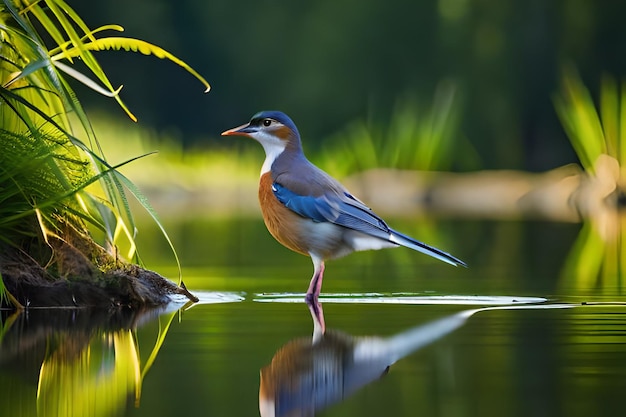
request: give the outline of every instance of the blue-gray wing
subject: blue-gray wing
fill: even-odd
[[[341,194],[334,193],[325,194],[316,197],[299,195],[275,181],[272,186],[273,193],[280,202],[288,208],[301,216],[311,219],[316,222],[329,222],[373,236],[388,240],[391,231],[387,224],[370,209],[361,202],[345,191]]]
[[[386,223],[370,209],[346,191],[341,191],[323,194],[317,197],[301,195],[285,187],[275,181],[272,186],[273,192],[277,199],[289,209],[302,216],[311,219],[316,222],[330,222],[375,237],[416,250],[455,266],[467,266],[464,262],[448,253],[419,241],[388,227]]]

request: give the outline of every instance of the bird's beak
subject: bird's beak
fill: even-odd
[[[245,124],[225,131],[221,133],[221,136],[244,136],[251,137],[251,134],[255,132],[257,130],[253,127],[249,125],[251,124]]]

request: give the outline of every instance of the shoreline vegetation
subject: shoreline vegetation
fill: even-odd
[[[138,309],[168,303],[172,294],[180,294],[192,301],[198,301],[185,287],[181,275],[178,286],[163,277],[142,267],[134,240],[136,229],[128,199],[133,196],[160,227],[155,212],[133,183],[117,170],[122,166],[146,155],[124,160],[121,164],[111,165],[105,157],[88,116],[70,85],[70,79],[114,100],[132,121],[137,121],[120,97],[121,86],[115,89],[93,54],[107,50],[125,50],[172,61],[203,84],[207,93],[210,87],[206,80],[184,62],[156,45],[138,39],[102,34],[123,32],[120,25],[107,25],[91,30],[71,7],[61,0],[34,1],[2,0],[0,4],[0,203],[0,307],[20,310],[35,307],[93,307]],[[99,242],[94,241],[94,233],[104,238]],[[165,239],[170,239],[161,225]]]

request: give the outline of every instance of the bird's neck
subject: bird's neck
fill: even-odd
[[[277,169],[282,172],[284,170],[289,169],[294,162],[299,160],[306,159],[304,155],[299,141],[290,141],[285,143],[281,143],[263,144],[266,156],[265,160],[261,169],[261,176],[266,173]]]

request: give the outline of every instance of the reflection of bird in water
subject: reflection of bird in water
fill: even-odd
[[[378,249],[389,247],[405,246],[456,266],[466,264],[453,256],[392,229],[368,207],[350,193],[337,181],[308,161],[303,152],[299,133],[293,121],[286,114],[276,111],[266,111],[255,114],[249,123],[223,132],[224,136],[235,135],[251,137],[259,142],[265,150],[266,158],[262,168],[259,191],[260,204],[265,223],[269,231],[281,244],[294,251],[311,257],[314,265],[314,273],[307,292],[307,299],[312,300],[317,298],[321,290],[325,260],[341,257],[355,251]]]
[[[332,404],[341,401],[365,385],[385,375],[391,365],[407,355],[439,339],[462,325],[466,319],[479,310],[468,310],[412,328],[389,338],[373,337],[355,337],[339,331],[328,330],[324,332],[324,321],[323,312],[319,303],[307,303],[314,323],[313,339],[304,338],[292,340],[278,350],[269,364],[261,370],[259,397],[259,408],[262,417],[283,417],[310,416]]]
[[[390,364],[386,358],[355,358],[355,350],[358,343],[357,339],[342,332],[329,330],[317,343],[311,343],[310,337],[292,340],[278,350],[269,365],[261,370],[259,405],[262,417],[273,416],[312,416],[317,411],[342,400],[364,385],[379,378],[386,373]]]

